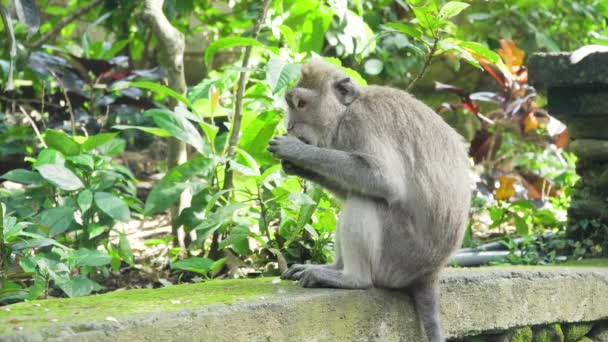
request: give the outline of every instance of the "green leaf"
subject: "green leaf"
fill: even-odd
[[[49,164],[55,164],[64,165],[65,159],[61,153],[51,148],[41,150],[33,166],[36,168],[42,165]]]
[[[16,169],[9,171],[1,176],[0,178],[13,182],[25,184],[36,184],[42,182],[43,180],[39,173],[34,172],[29,170],[21,169]]]
[[[500,56],[496,53],[485,46],[481,44],[474,42],[462,41],[464,42],[458,42],[457,45],[466,50],[473,53],[485,58],[491,63],[495,64],[500,61]]]
[[[281,32],[282,36],[287,42],[290,48],[293,52],[297,52],[297,47],[295,43],[295,35],[292,29],[289,27],[285,25],[281,25],[280,27],[279,25],[279,31]]]
[[[145,116],[151,116],[156,124],[160,127],[171,133],[176,138],[194,147],[199,153],[204,154],[208,153],[208,148],[195,126],[189,121],[181,111],[171,111],[164,109],[153,109],[145,112]]]
[[[53,245],[55,242],[53,239],[49,238],[36,238],[38,239],[27,240],[29,241],[14,244],[12,247],[12,251],[16,252],[25,249],[34,248],[39,248]]]
[[[132,250],[129,242],[125,233],[120,233],[119,248],[118,250],[119,254],[124,261],[131,266],[134,265],[134,259]]]
[[[161,137],[171,137],[172,135],[170,132],[164,129],[156,127],[133,126],[128,125],[116,125],[111,128],[122,130],[135,129],[148,133]]]
[[[91,170],[94,168],[94,160],[92,156],[87,154],[79,154],[81,155],[77,155],[66,158],[73,163],[79,165],[84,166]]]
[[[411,7],[421,27],[430,30],[434,35],[436,30],[439,26],[441,22],[439,18],[430,12],[428,8],[416,7]]]
[[[519,217],[520,216],[515,216],[515,223],[516,229],[518,234],[522,236],[527,236],[529,233],[529,228],[525,218]]]
[[[239,226],[232,228],[229,236],[225,239],[221,241],[219,245],[220,249],[223,249],[229,246],[240,256],[248,256],[251,252],[249,246],[249,238],[251,234],[249,228],[246,226]]]
[[[112,257],[106,253],[98,250],[89,249],[82,248],[72,251],[68,256],[68,260],[75,265],[79,267],[82,266],[87,266],[96,267],[108,265],[111,261]]]
[[[215,41],[208,46],[205,52],[204,58],[205,64],[209,66],[213,57],[218,51],[239,46],[243,46],[266,47],[255,39],[246,37],[241,37],[231,36],[227,37],[221,38]]]
[[[302,205],[297,219],[297,226],[298,230],[303,229],[305,225],[309,222],[313,214],[317,207],[318,203],[320,199],[323,194],[321,188],[315,187],[310,193],[310,198],[313,202],[310,204],[306,204]]]
[[[345,67],[343,67],[341,62],[339,59],[332,57],[324,57],[323,59],[326,61],[339,67],[342,72],[343,72],[352,78],[357,84],[362,85],[367,85],[366,81],[358,72],[353,69]]]
[[[79,144],[66,134],[60,131],[50,129],[45,132],[44,139],[48,147],[52,148],[61,152],[67,156],[72,156],[80,154],[80,144]]]
[[[146,81],[137,81],[135,82],[129,82],[128,85],[134,87],[136,87],[153,91],[160,95],[172,97],[186,105],[188,107],[192,107],[190,101],[183,95],[178,93],[172,89],[158,83]]]
[[[169,170],[166,174],[152,189],[147,197],[144,211],[145,215],[151,215],[169,208],[179,197],[183,191],[188,186],[185,182],[195,175],[209,172],[214,166],[213,160],[204,156],[200,156],[188,161]]]
[[[92,292],[98,289],[101,289],[99,285],[82,274],[77,277],[71,279],[67,277],[63,277],[55,280],[56,285],[67,295],[70,297],[79,297],[88,295]]]
[[[258,116],[242,130],[242,135],[239,141],[239,147],[250,155],[256,160],[258,164],[274,164],[272,155],[266,150],[268,143],[274,134],[277,126],[281,120],[281,115],[279,111],[270,111],[264,112]],[[242,156],[239,156],[238,161],[242,163],[246,163]]]
[[[77,201],[79,207],[81,210],[82,214],[86,213],[90,208],[92,204],[93,200],[93,195],[91,191],[87,189],[78,194]]]
[[[416,39],[421,39],[422,37],[422,32],[421,32],[414,27],[400,22],[391,22],[384,25],[390,28],[392,28],[406,35]]]
[[[126,141],[123,139],[117,138],[115,138],[97,147],[100,153],[104,154],[102,155],[112,156],[120,154],[124,152],[126,145]]]
[[[439,17],[443,19],[445,19],[453,17],[457,15],[465,9],[469,7],[470,5],[466,3],[457,1],[451,1],[447,3],[440,9],[439,13]]]
[[[107,143],[113,139],[119,134],[117,133],[102,133],[91,136],[87,137],[87,138],[82,144],[82,148],[87,151],[90,151],[98,147]]]
[[[202,275],[206,275],[210,271],[214,265],[214,261],[210,259],[201,257],[191,257],[191,258],[180,260],[172,263],[170,267],[172,269],[176,269],[198,273]]]
[[[110,193],[102,192],[95,192],[94,197],[95,203],[99,209],[116,221],[128,222],[131,216],[129,208],[123,200],[116,196]]]
[[[301,65],[299,64],[288,63],[280,57],[272,56],[268,62],[267,69],[266,78],[268,82],[273,90],[273,94],[277,93],[284,88],[288,86],[295,80],[300,76]]]
[[[48,209],[42,212],[39,216],[39,223],[49,228],[49,235],[57,235],[62,233],[66,231],[74,221],[74,209],[69,207],[63,206],[65,207],[57,207]]]
[[[80,189],[84,187],[84,185],[78,176],[70,170],[64,166],[59,164],[43,164],[45,165],[38,166],[37,169],[43,178],[44,178],[59,188],[68,191],[72,191]]]

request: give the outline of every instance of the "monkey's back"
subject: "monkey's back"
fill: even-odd
[[[403,179],[405,191],[401,210],[393,208],[387,214],[393,216],[390,221],[413,225],[404,229],[413,229],[421,248],[428,246],[427,252],[432,252],[424,258],[434,263],[443,263],[455,249],[460,246],[468,216],[470,203],[470,189],[469,162],[464,139],[437,114],[433,110],[404,91],[388,87],[371,86],[365,87],[360,106],[378,116],[362,122],[373,135],[384,144],[396,152],[397,160],[404,172],[399,174]]]

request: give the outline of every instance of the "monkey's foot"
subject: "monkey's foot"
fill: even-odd
[[[371,281],[366,281],[359,277],[355,277],[342,271],[325,267],[314,267],[310,268],[307,268],[301,272],[299,279],[299,283],[302,287],[309,288],[322,287],[329,288],[360,289],[371,287]]]
[[[303,264],[294,264],[287,270],[281,274],[281,279],[292,280],[299,280],[301,277],[303,272],[308,269],[319,267],[324,267],[325,265]]]

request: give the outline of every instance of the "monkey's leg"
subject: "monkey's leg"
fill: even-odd
[[[303,272],[299,282],[301,286],[310,288],[315,287],[342,288],[340,289],[360,289],[371,288],[372,284],[371,280],[360,277],[347,273],[342,270],[338,270],[327,268],[322,268],[310,268],[304,271]]]

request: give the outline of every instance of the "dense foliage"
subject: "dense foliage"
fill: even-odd
[[[172,24],[187,37],[186,78],[191,85],[185,95],[167,87],[165,69],[157,67],[169,58],[151,29],[138,15],[144,1],[124,0],[24,1],[0,1],[5,44],[0,45],[0,134],[0,169],[4,182],[0,190],[0,303],[51,295],[81,296],[109,287],[109,279],[151,268],[159,270],[153,285],[166,285],[168,270],[171,281],[264,272],[274,274],[292,262],[328,262],[333,258],[332,237],[341,204],[322,188],[282,173],[280,165],[265,149],[272,136],[284,133],[282,99],[284,92],[297,80],[301,63],[316,54],[340,66],[358,82],[384,83],[413,90],[431,105],[471,143],[472,173],[476,175],[471,222],[465,242],[467,248],[499,237],[511,251],[508,263],[550,263],[561,257],[602,253],[602,246],[589,241],[570,241],[563,237],[569,193],[577,178],[574,172],[574,156],[563,151],[568,135],[561,124],[541,109],[543,100],[527,82],[524,52],[570,50],[589,43],[608,43],[608,7],[601,0],[568,2],[552,1],[391,1],[385,0],[165,1],[164,11]],[[146,248],[156,247],[154,259],[143,259],[144,251],[132,249],[126,230],[134,220],[155,221],[177,205],[181,210],[171,220],[180,229],[146,241]],[[175,151],[154,154],[170,137],[187,144],[190,155],[185,163],[169,168],[164,158]],[[128,165],[128,154],[144,155],[145,165]],[[140,182],[153,179],[152,189],[142,189]],[[428,81],[438,81],[435,91]]]

